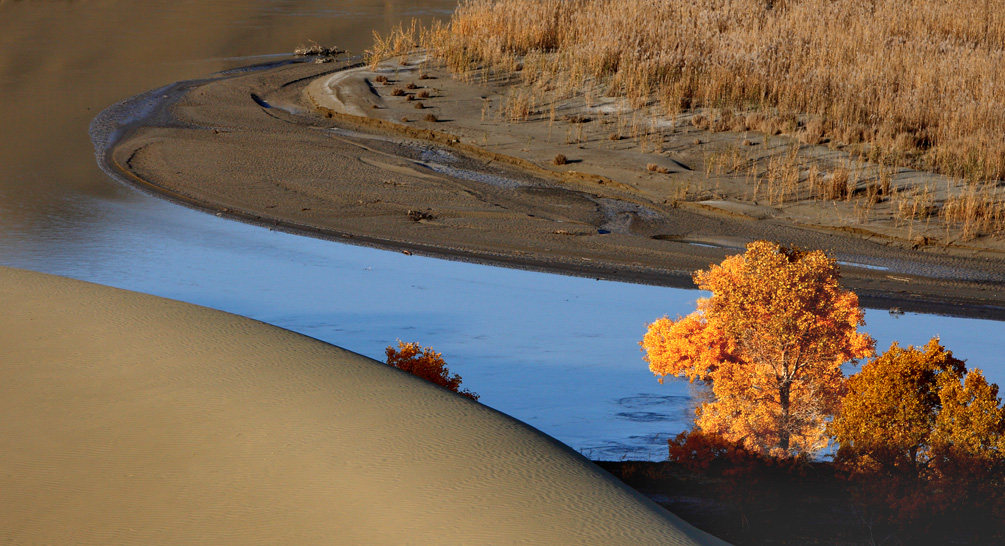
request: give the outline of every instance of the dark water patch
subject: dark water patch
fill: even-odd
[[[690,400],[690,397],[675,395],[661,395],[644,393],[640,393],[634,396],[624,397],[616,400],[616,403],[627,408],[634,408],[658,406],[686,407]]]
[[[676,419],[668,414],[653,412],[648,412],[641,411],[637,412],[620,412],[616,414],[616,418],[628,421],[635,422],[651,423],[652,422],[666,422],[673,421]]]
[[[264,108],[273,108],[270,104],[255,93],[251,93],[250,96],[258,105]]]

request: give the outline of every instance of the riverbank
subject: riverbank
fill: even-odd
[[[580,275],[691,288],[690,272],[737,252],[750,240],[769,239],[800,247],[825,249],[844,263],[845,283],[858,292],[866,306],[999,319],[1005,318],[1005,275],[999,250],[954,244],[920,245],[892,234],[866,230],[852,218],[843,226],[797,222],[773,213],[774,207],[721,199],[673,199],[667,179],[700,179],[702,171],[682,160],[664,158],[651,170],[639,165],[639,150],[617,139],[568,141],[586,121],[573,115],[557,133],[549,119],[531,127],[485,117],[492,99],[482,86],[460,82],[428,63],[406,61],[406,65],[341,72],[331,65],[292,64],[178,85],[153,100],[155,106],[122,126],[122,136],[102,152],[106,169],[123,180],[192,206],[238,219],[305,234],[435,256]],[[117,127],[124,115],[102,115],[97,124]],[[565,165],[553,165],[559,153],[566,157]]]
[[[0,525],[9,541],[28,543],[153,543],[196,544],[332,543],[353,544],[533,543],[542,544],[720,544],[659,508],[560,443],[507,416],[364,357],[300,335],[242,317],[151,296],[16,269],[0,268],[0,298],[6,310],[0,318],[5,350],[0,401],[0,447],[7,471],[0,476],[5,502],[0,509]]]

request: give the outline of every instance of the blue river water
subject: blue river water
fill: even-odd
[[[675,380],[660,385],[648,370],[637,347],[647,323],[663,315],[689,314],[700,292],[593,280],[438,260],[296,236],[230,221],[165,202],[109,180],[96,166],[86,127],[97,112],[126,97],[176,81],[273,58],[310,39],[362,51],[369,42],[371,29],[385,30],[408,17],[444,17],[454,6],[454,0],[388,1],[151,0],[140,7],[124,0],[112,0],[95,7],[92,3],[0,2],[0,101],[8,107],[0,132],[0,263],[181,300],[255,318],[379,359],[397,339],[433,346],[485,403],[541,429],[594,459],[659,459],[666,455],[666,438],[687,428],[692,414],[689,384]],[[866,328],[884,349],[893,341],[920,345],[936,334],[960,357],[985,370],[990,379],[1005,385],[1005,368],[1000,357],[1005,323],[869,311]]]
[[[686,429],[691,419],[691,398],[687,381],[657,382],[647,368],[638,346],[647,322],[664,315],[688,314],[702,292],[593,280],[441,260],[297,236],[234,222],[167,203],[126,188],[129,200],[84,199],[78,204],[90,216],[104,220],[89,222],[85,234],[68,225],[50,231],[67,237],[50,236],[14,247],[9,239],[0,239],[2,263],[191,302],[250,317],[308,335],[378,359],[398,339],[433,346],[464,379],[464,386],[482,395],[481,401],[535,426],[595,459],[652,459],[664,456],[667,437]],[[904,344],[922,344],[935,334],[959,356],[986,371],[990,379],[1005,384],[1005,370],[997,356],[1002,323],[913,314],[896,317],[884,311],[868,311],[866,328],[885,349],[894,339]]]

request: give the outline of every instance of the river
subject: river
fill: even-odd
[[[403,19],[448,17],[455,0],[391,1],[292,1],[270,0],[165,1],[85,0],[80,1],[0,0],[0,103],[5,106],[0,132],[0,263],[168,297],[244,315],[312,336],[378,359],[397,338],[435,347],[483,402],[527,422],[596,459],[657,459],[665,455],[666,438],[687,427],[691,402],[687,383],[669,381],[660,386],[646,368],[637,345],[649,320],[691,312],[699,292],[568,277],[425,258],[290,235],[226,220],[168,203],[110,180],[96,165],[87,125],[99,111],[130,96],[180,80],[286,56],[295,47],[310,40],[359,52],[369,45],[372,29],[384,32]],[[892,340],[919,345],[936,333],[956,355],[985,370],[990,379],[1005,384],[1005,366],[998,356],[1003,323],[912,314],[896,317],[884,311],[868,311],[866,328],[884,350]]]

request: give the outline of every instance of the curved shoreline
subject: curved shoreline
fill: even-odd
[[[621,281],[691,288],[690,272],[741,250],[744,239],[771,238],[799,246],[826,248],[841,261],[865,265],[845,268],[845,284],[856,291],[864,306],[1005,320],[1005,278],[1000,257],[938,256],[833,233],[757,220],[743,214],[656,206],[632,195],[630,186],[580,173],[551,173],[516,157],[507,163],[499,155],[440,131],[345,115],[324,105],[308,103],[301,88],[333,70],[331,65],[286,64],[267,70],[225,75],[176,84],[142,115],[117,127],[118,137],[98,151],[99,164],[120,181],[193,208],[272,228],[321,238],[450,259]],[[485,184],[433,172],[420,156],[431,149],[451,155],[455,165],[517,181],[508,194]],[[628,217],[628,227],[619,233],[589,232],[589,225],[606,225],[596,211],[612,202],[635,208],[615,218]],[[635,222],[652,211],[685,236],[662,239],[634,234]],[[432,218],[411,221],[410,199]],[[107,111],[96,117],[96,124],[118,124]],[[398,192],[386,191],[389,184],[408,188]],[[360,197],[357,203],[339,192]],[[554,229],[564,223],[577,229]],[[457,207],[458,195],[467,201]]]
[[[6,537],[15,543],[138,544],[362,544],[552,544],[556,545],[725,544],[667,512],[556,440],[511,417],[358,354],[255,320],[190,304],[40,273],[0,267],[1,330],[8,336],[0,402],[0,448],[8,471],[0,474],[5,503],[0,519]]]

